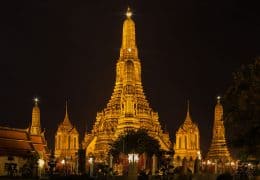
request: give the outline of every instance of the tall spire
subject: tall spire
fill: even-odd
[[[122,42],[120,53],[120,58],[124,58],[122,59],[129,58],[138,58],[138,53],[136,45],[135,28],[135,24],[131,17],[132,17],[132,12],[130,8],[128,7],[126,14],[126,18],[123,24]]]
[[[227,145],[225,137],[225,129],[223,119],[223,107],[220,101],[221,97],[219,95],[217,98],[217,103],[215,107],[215,111],[213,129],[213,133],[211,145],[208,153],[207,156],[208,159],[227,160],[231,160],[231,158]]]
[[[34,98],[33,100],[34,102],[34,106],[32,110],[32,120],[30,129],[30,133],[35,135],[39,135],[41,132],[40,116],[40,110],[38,106],[39,100],[38,98]]]
[[[190,103],[188,99],[187,102],[187,117],[190,116]]]
[[[65,106],[65,119],[68,119],[68,109],[67,111],[68,107],[67,109],[68,104],[67,106],[67,101],[66,99]]]
[[[68,103],[66,99],[65,106],[65,116],[63,121],[63,125],[72,127],[72,125],[69,119],[68,110]]]
[[[187,104],[187,112],[185,122],[190,121],[191,121],[190,112],[190,102],[188,99]]]

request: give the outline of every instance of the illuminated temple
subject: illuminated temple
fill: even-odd
[[[209,151],[207,155],[207,159],[215,161],[223,161],[221,162],[231,161],[231,157],[228,149],[225,137],[225,130],[223,118],[223,107],[220,102],[220,97],[218,97],[217,103],[215,107],[215,115],[213,127],[213,133],[212,142]]]
[[[67,104],[66,102],[66,107],[64,120],[59,125],[55,135],[55,152],[54,150],[55,157],[60,161],[58,162],[63,162],[70,170],[74,171],[76,168],[76,153],[78,152],[79,146],[78,140],[79,138],[79,134],[77,130],[71,123],[69,119],[68,108],[67,109]],[[58,168],[62,164],[57,164]]]
[[[48,165],[43,162],[48,162],[50,154],[50,152],[47,146],[47,141],[46,141],[44,132],[41,128],[40,113],[40,109],[38,105],[38,100],[36,97],[34,100],[34,106],[32,110],[32,115],[30,124],[28,128],[24,129],[5,127],[0,126],[0,176],[5,176],[10,175],[10,168],[16,171],[16,175],[21,176],[23,172],[24,167],[28,167],[30,165],[32,156],[39,158],[38,162],[43,174]],[[37,172],[32,171],[33,175]],[[26,174],[29,171],[26,169]]]
[[[200,135],[198,126],[192,121],[190,113],[189,102],[188,103],[187,114],[184,122],[180,127],[176,133],[176,143],[174,146],[174,150],[175,152],[174,157],[174,161],[177,165],[181,166],[182,164],[182,160],[185,158],[190,161],[194,161],[196,158],[200,158]]]
[[[97,113],[96,120],[90,133],[86,133],[83,142],[83,147],[86,148],[86,152],[87,156],[91,154],[94,155],[97,161],[103,161],[108,158],[109,144],[115,140],[120,135],[129,130],[147,129],[150,136],[158,140],[162,149],[169,150],[171,145],[169,134],[163,131],[159,121],[158,113],[152,110],[145,96],[141,80],[141,65],[140,60],[138,57],[138,50],[136,45],[135,28],[135,24],[131,17],[132,14],[129,7],[123,24],[122,43],[120,51],[120,55],[116,65],[116,78],[113,93],[105,109]]]

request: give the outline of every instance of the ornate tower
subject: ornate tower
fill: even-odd
[[[230,161],[231,159],[226,142],[225,135],[225,130],[223,122],[223,108],[220,102],[220,97],[217,98],[217,103],[215,107],[215,115],[213,129],[213,133],[212,142],[209,151],[207,155],[207,159],[221,161]]]
[[[198,127],[195,123],[193,123],[190,115],[189,104],[189,102],[188,101],[187,114],[184,122],[178,130],[176,134],[176,144],[174,145],[174,149],[175,153],[174,156],[174,160],[177,164],[181,165],[182,159],[186,158],[188,160],[194,160],[199,156],[200,150],[200,135]]]
[[[78,151],[79,147],[79,134],[76,128],[72,126],[71,121],[70,123],[67,107],[67,101],[66,103],[66,107],[65,116],[63,121],[58,127],[58,129],[55,136],[55,151],[54,153],[56,158],[60,160],[60,163],[63,159],[67,165],[71,167],[71,169],[75,169],[76,161],[76,152]]]
[[[112,95],[106,107],[103,111],[97,113],[97,117],[92,130],[89,134],[86,133],[83,143],[83,147],[87,148],[87,154],[91,153],[94,154],[97,160],[103,161],[107,155],[109,150],[109,144],[121,134],[131,129],[136,130],[140,128],[147,129],[149,134],[160,142],[161,148],[168,151],[171,145],[168,133],[164,133],[159,122],[158,113],[153,111],[150,107],[148,102],[144,94],[141,79],[141,65],[140,60],[138,57],[138,50],[136,45],[135,28],[135,24],[131,17],[132,13],[128,7],[125,20],[123,24],[122,43],[120,51],[120,55],[116,65],[116,74],[114,90]]]
[[[32,112],[32,120],[30,128],[30,134],[35,135],[39,135],[41,134],[41,130],[40,115],[40,110],[38,106],[38,100],[39,102],[38,98],[35,98],[34,101],[34,106]]]
[[[33,145],[39,156],[39,158],[45,160],[47,163],[50,153],[47,144],[47,142],[45,138],[44,131],[41,130],[40,113],[40,109],[38,105],[39,101],[39,99],[38,98],[34,98],[34,106],[32,112],[32,118],[30,128],[29,126],[28,131],[30,136],[30,140],[31,140]]]

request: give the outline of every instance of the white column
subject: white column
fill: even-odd
[[[94,163],[93,157],[90,157],[89,161],[90,165],[90,177],[93,177],[93,173]]]

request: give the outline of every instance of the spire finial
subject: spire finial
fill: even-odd
[[[187,121],[191,120],[190,115],[190,102],[188,98],[187,103],[187,113],[185,121]]]
[[[220,103],[221,97],[222,96],[217,96],[217,103]]]
[[[65,117],[68,117],[68,109],[67,111],[68,107],[68,100],[66,98],[65,105]]]
[[[32,110],[32,118],[31,122],[30,131],[31,134],[35,134],[39,135],[41,132],[40,116],[40,110],[39,106],[38,108],[39,98],[35,97],[33,99],[34,102],[34,106]]]
[[[67,125],[71,127],[72,126],[69,119],[68,110],[68,101],[66,98],[65,105],[65,115],[63,123],[65,125]]]
[[[34,101],[34,105],[37,106],[38,106],[39,100],[40,99],[36,97],[32,100]]]
[[[129,6],[128,7],[126,14],[127,18],[131,18],[132,14],[132,12]]]

